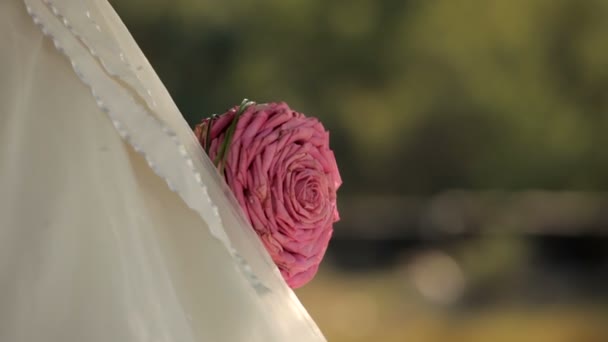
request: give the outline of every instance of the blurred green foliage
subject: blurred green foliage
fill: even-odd
[[[399,0],[315,1],[310,0],[224,1],[196,0],[117,0],[113,3],[190,123],[239,103],[245,97],[261,102],[285,100],[295,109],[321,118],[332,134],[332,141],[345,182],[342,194],[431,194],[447,188],[483,189],[487,188],[520,189],[531,188],[593,190],[608,190],[608,134],[608,93],[608,2],[603,0],[520,0],[498,1],[474,0],[446,1]]]
[[[334,150],[345,182],[340,194],[362,199],[360,205],[342,207],[343,222],[352,230],[355,221],[371,231],[379,231],[391,219],[401,225],[415,226],[418,220],[406,221],[404,195],[431,195],[451,188],[520,190],[534,188],[589,191],[608,190],[608,114],[608,0],[452,0],[435,1],[413,0],[111,0],[190,124],[240,103],[244,97],[261,102],[286,101],[296,110],[319,117],[331,132]],[[553,278],[531,266],[534,249],[520,237],[499,235],[457,244],[448,254],[411,260],[406,258],[393,269],[348,275],[325,263],[318,278],[297,293],[331,341],[413,341],[607,341],[605,306],[591,310],[564,300],[557,306],[528,303],[533,295],[549,293],[550,302],[563,295],[558,286],[573,283],[569,276]],[[481,312],[428,305],[414,284],[417,278],[445,286],[462,276],[463,296],[473,302],[485,297],[503,300]],[[574,212],[572,226],[586,222],[582,213],[602,207],[586,200],[567,210],[556,201],[538,201],[551,207],[507,211],[507,220],[491,221],[524,226],[537,224],[552,211]],[[447,208],[439,215],[457,226],[459,215]],[[485,204],[472,209],[482,217],[495,215]],[[502,224],[490,230],[504,231]],[[374,197],[385,201],[374,205]]]

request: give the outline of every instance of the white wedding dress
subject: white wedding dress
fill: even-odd
[[[167,92],[113,9],[105,0],[0,0],[0,342],[79,342],[324,341],[322,334],[282,279],[279,272],[246,221]]]

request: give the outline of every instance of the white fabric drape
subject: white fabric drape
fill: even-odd
[[[202,341],[324,341],[323,336],[280,275],[202,150],[163,86],[115,12],[105,0],[0,0],[0,342],[163,341],[197,342]]]

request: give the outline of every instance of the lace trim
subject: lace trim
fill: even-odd
[[[74,17],[69,14],[80,10],[81,9],[74,10],[82,3],[77,3],[67,7],[59,5],[54,0],[41,0],[74,36],[78,40],[87,48],[90,53],[99,63],[107,73],[107,74],[120,80],[136,91],[137,95],[143,99],[151,110],[157,107],[154,97],[150,89],[146,88],[140,78],[136,73],[132,73],[132,67],[125,57],[124,53],[117,47],[112,44],[103,44],[104,49],[97,50],[93,47],[95,43],[100,41],[109,42],[110,38],[96,21],[88,9],[83,9],[84,15],[84,22],[74,18],[74,20],[68,20],[67,17]],[[81,26],[88,24],[95,28],[94,30],[87,30],[88,34],[86,38],[79,29]]]
[[[73,53],[76,48],[66,41],[60,42],[57,36],[56,28],[51,22],[43,20],[32,8],[32,0],[25,0],[27,12],[41,31],[52,40],[56,49],[67,57],[79,79],[90,89],[99,108],[109,116],[115,128],[122,138],[130,144],[138,153],[142,154],[153,171],[166,182],[169,188],[180,196],[189,207],[197,212],[208,223],[211,234],[222,242],[242,273],[254,289],[260,294],[271,291],[261,282],[245,259],[233,248],[229,239],[224,230],[218,208],[210,198],[207,188],[188,153],[185,145],[181,143],[173,130],[150,113],[150,109],[138,104],[133,95],[126,85],[131,86],[139,96],[143,98],[148,106],[152,108],[156,107],[150,90],[133,84],[134,78],[128,74],[133,71],[126,61],[122,52],[118,51],[118,59],[124,63],[126,70],[116,71],[88,44],[88,40],[72,26],[70,21],[51,0],[41,0],[78,42],[81,48],[85,47],[97,65],[88,68],[77,63],[87,64],[86,58],[77,58],[79,53]],[[187,194],[181,188],[194,185],[199,187],[198,195],[205,200],[207,207],[212,214],[205,213],[205,209],[192,206]],[[168,164],[187,172],[181,180],[177,177],[168,177],[160,166]],[[112,104],[103,98],[104,91],[117,92],[117,87],[122,92],[118,95],[126,96],[127,103],[121,103],[118,99]],[[103,31],[91,17],[90,11],[86,10],[83,14],[98,33]],[[170,159],[175,157],[175,150],[166,152],[167,145],[176,148],[182,162],[171,164]],[[110,86],[104,87],[101,77],[109,78]],[[99,78],[89,76],[97,72],[102,74]],[[121,114],[114,108],[113,104],[119,104]],[[99,80],[94,84],[90,80]],[[139,77],[134,76],[140,82]]]

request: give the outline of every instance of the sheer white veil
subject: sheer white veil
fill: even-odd
[[[321,333],[284,281],[201,148],[158,77],[107,0],[1,0],[0,5],[0,341],[14,342],[45,341],[53,342],[110,341],[148,342],[251,341],[325,341]]]

